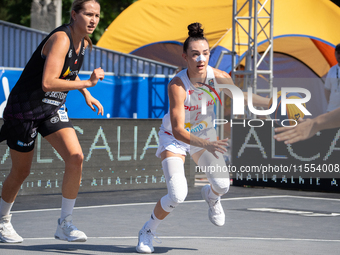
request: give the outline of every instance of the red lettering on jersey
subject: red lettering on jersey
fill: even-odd
[[[207,102],[207,106],[214,105],[214,100],[213,99]]]
[[[195,91],[193,90],[189,90],[188,93],[190,95]]]
[[[189,110],[189,111],[193,111],[197,109],[197,106],[191,106]]]
[[[201,100],[202,100],[202,97],[203,93],[199,93],[201,94],[198,94],[198,99]]]
[[[199,105],[189,106],[186,105],[184,106],[185,110],[192,111],[199,110],[200,108],[200,106]]]

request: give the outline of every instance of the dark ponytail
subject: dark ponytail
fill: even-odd
[[[207,39],[204,36],[204,32],[201,24],[197,22],[189,25],[188,26],[188,33],[189,37],[185,40],[183,47],[183,52],[186,53],[190,42],[194,41],[203,40],[207,41],[207,43],[208,43]]]

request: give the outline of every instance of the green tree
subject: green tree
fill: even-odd
[[[128,6],[137,1],[138,0],[117,0],[113,1],[107,0],[103,1],[99,1],[101,5],[101,19],[98,26],[92,35],[91,39],[92,39],[93,43],[96,44],[106,29],[118,15],[128,7]]]
[[[30,17],[31,1],[19,0],[0,0],[0,20],[2,20],[25,26],[30,26]]]
[[[29,27],[30,25],[30,16],[31,4],[32,0],[0,0],[0,20],[2,20]],[[123,11],[130,5],[137,0],[99,0],[101,7],[101,19],[96,29],[92,35],[91,38],[94,44],[96,44],[105,30],[119,14]],[[62,23],[68,23],[70,18],[70,11],[73,0],[62,0]]]

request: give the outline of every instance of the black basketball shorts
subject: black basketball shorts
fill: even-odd
[[[67,115],[66,108],[63,107],[54,114],[45,119],[41,120],[27,120],[13,119],[5,120],[0,132],[0,142],[6,140],[7,140],[7,145],[12,149],[21,152],[28,152],[34,150],[35,140],[39,132],[43,137],[44,137],[64,128],[73,128],[73,126]]]

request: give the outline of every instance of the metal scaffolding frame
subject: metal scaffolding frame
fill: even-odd
[[[222,51],[215,66],[217,69],[225,55],[232,55],[232,64],[231,75],[234,82],[237,76],[243,76],[243,90],[247,91],[248,87],[252,87],[254,94],[266,94],[270,97],[272,96],[273,78],[273,26],[274,0],[246,0],[239,9],[238,0],[233,0],[232,27],[232,52]],[[258,37],[264,35],[268,42],[268,44],[262,55],[259,54],[258,49]],[[260,89],[257,86],[258,76],[262,75],[268,82],[268,88]],[[223,106],[217,108],[217,116],[222,119],[224,119],[224,111]],[[241,43],[239,36],[240,31],[244,35],[248,37],[247,43]],[[219,125],[218,130],[219,137],[222,138],[224,130],[223,125]],[[247,47],[245,53],[240,56],[240,52],[237,52],[237,47]],[[267,69],[259,69],[261,63],[265,63],[267,65],[261,65],[267,67]],[[255,117],[247,111],[245,117]],[[240,66],[243,61],[244,63],[244,70],[240,70]],[[268,56],[268,62],[263,61],[266,56]],[[223,92],[221,97],[224,97]]]

